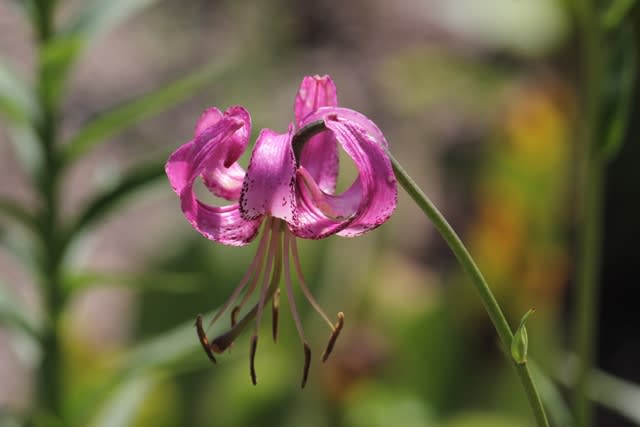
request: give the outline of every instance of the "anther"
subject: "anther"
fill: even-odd
[[[210,351],[217,353],[221,353],[231,346],[234,340],[229,338],[229,332],[219,336],[212,341],[209,345]]]
[[[232,328],[236,325],[237,321],[237,316],[241,308],[240,306],[236,306],[232,309],[230,317],[231,321],[231,328]]]
[[[334,326],[333,330],[331,334],[325,350],[322,356],[323,363],[326,361],[333,350],[336,341],[343,327],[344,323],[344,316],[343,312],[338,312],[338,320]]]
[[[254,334],[251,338],[250,355],[250,373],[253,385],[257,385],[257,381],[255,369],[255,356],[257,348],[257,344],[258,336]]]
[[[311,351],[309,345],[305,342],[303,343],[304,347],[304,358],[305,358],[303,371],[303,375],[301,384],[301,388],[304,388],[306,384],[308,377],[309,370],[311,361]]]
[[[202,346],[205,352],[213,363],[217,363],[215,357],[214,357],[207,338],[206,333],[203,327],[202,320],[202,316],[198,314],[195,324],[197,331],[198,336]]]
[[[275,292],[273,296],[272,303],[272,333],[274,342],[277,342],[278,330],[279,311],[280,299],[280,289],[278,288]]]

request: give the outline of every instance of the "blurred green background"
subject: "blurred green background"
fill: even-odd
[[[254,137],[262,126],[282,132],[293,118],[293,99],[304,75],[330,74],[338,86],[340,103],[372,118],[383,130],[396,157],[440,208],[468,245],[514,327],[528,308],[538,309],[529,321],[530,353],[542,375],[538,381],[555,425],[564,425],[568,412],[563,382],[570,381],[571,314],[576,208],[576,125],[580,120],[580,95],[577,91],[576,46],[571,18],[565,2],[550,0],[494,0],[410,1],[178,0],[110,2],[60,0],[56,20],[61,26],[85,25],[89,41],[68,75],[60,108],[62,143],[77,136],[78,129],[136,97],[171,87],[171,82],[191,73],[192,92],[180,86],[163,98],[149,98],[147,107],[122,111],[104,144],[96,145],[70,167],[61,184],[61,217],[73,219],[96,194],[106,194],[133,174],[152,171],[144,183],[87,224],[64,258],[65,286],[74,292],[62,319],[64,410],[77,426],[372,426],[511,427],[532,425],[529,407],[512,368],[505,362],[494,331],[474,291],[439,236],[402,191],[397,212],[383,227],[358,239],[333,238],[299,243],[306,280],[327,312],[346,312],[345,329],[329,362],[321,364],[318,357],[328,335],[324,322],[305,304],[299,304],[315,357],[306,390],[298,389],[303,358],[284,297],[278,345],[263,337],[257,356],[258,387],[251,385],[248,370],[248,336],[242,336],[214,367],[202,352],[192,325],[196,314],[214,311],[240,280],[254,253],[256,244],[243,248],[225,247],[202,238],[182,217],[178,200],[159,170],[170,152],[189,139],[197,117],[206,107],[242,104],[252,113]],[[611,168],[606,235],[600,367],[639,382],[637,320],[629,299],[636,294],[637,250],[628,245],[638,236],[637,144],[633,144]],[[22,329],[9,323],[0,330],[0,424],[17,425],[33,408],[37,388],[35,374],[42,353]],[[3,304],[14,307],[29,324],[45,322],[29,238],[23,230],[0,218],[0,274]],[[38,156],[20,129],[0,120],[0,194],[34,207],[38,204],[28,173]],[[27,82],[36,80],[34,36],[18,2],[0,0],[0,58]],[[630,426],[628,419],[601,409],[598,426]],[[340,188],[345,189],[356,174],[345,155]],[[104,10],[91,19],[75,19],[101,6]]]

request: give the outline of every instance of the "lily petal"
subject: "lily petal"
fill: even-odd
[[[309,173],[316,181],[319,187],[325,192],[331,194],[335,192],[339,163],[337,142],[331,133],[323,133],[313,137],[306,143],[299,160]],[[322,76],[306,76],[302,82],[296,97],[294,108],[296,121],[298,127],[307,117],[321,107],[338,107],[336,86],[328,75]]]
[[[234,182],[239,174],[238,166],[235,162],[241,153],[237,154],[238,150],[246,146],[248,142],[248,131],[251,124],[247,122],[248,114],[244,109],[236,108],[228,110],[223,116],[213,110],[208,110],[208,125],[196,130],[196,138],[177,149],[170,157],[165,167],[166,172],[173,189],[180,196],[183,213],[192,226],[207,238],[229,245],[243,245],[249,243],[257,233],[261,221],[247,221],[241,217],[238,204],[221,207],[210,206],[198,201],[192,187],[199,176],[205,176],[218,187],[215,195],[231,197],[238,191]],[[223,181],[228,178],[231,182],[230,184]],[[228,163],[230,168],[224,166]]]
[[[233,117],[242,121],[243,125],[226,140],[224,145],[226,152],[221,153],[217,156],[212,156],[201,174],[205,186],[214,194],[219,197],[234,201],[239,199],[245,170],[236,162],[246,149],[251,131],[251,119],[249,113],[242,107],[236,106],[230,108],[223,114],[216,108],[207,109],[200,117],[196,125],[194,140],[194,150],[198,150],[199,144],[204,144],[212,137],[209,129],[217,123],[224,117]]]
[[[337,107],[338,105],[336,86],[330,76],[326,75],[322,76],[316,75],[314,76],[308,76],[304,77],[296,97],[294,108],[296,122],[296,126],[300,127],[301,123],[311,114],[321,107]]]
[[[268,215],[279,218],[291,223],[296,221],[295,208],[295,186],[296,164],[291,142],[294,127],[290,125],[288,133],[279,134],[269,129],[263,129],[259,135],[252,153],[248,169],[244,181],[240,201],[242,216],[248,220],[253,220],[264,215]]]
[[[263,218],[251,221],[246,220],[242,217],[238,203],[221,207],[212,206],[202,203],[194,197],[187,197],[181,197],[181,207],[187,218],[194,228],[204,236],[209,239],[230,246],[243,246],[249,244],[257,235]]]
[[[322,108],[306,118],[305,123],[321,119],[346,152],[353,160],[359,172],[359,176],[347,191],[339,195],[324,194],[323,203],[318,202],[318,194],[307,177],[303,177],[306,189],[299,184],[298,203],[298,223],[290,228],[299,237],[318,239],[334,233],[346,237],[355,237],[381,225],[390,217],[397,203],[397,187],[390,160],[385,151],[387,144],[381,132],[376,125],[364,116],[354,111],[341,108]],[[340,217],[331,215],[338,213]]]

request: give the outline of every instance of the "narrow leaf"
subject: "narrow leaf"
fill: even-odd
[[[67,162],[74,160],[91,149],[102,141],[123,131],[142,120],[166,110],[184,101],[213,82],[220,78],[231,69],[228,64],[220,64],[216,62],[205,66],[194,72],[172,83],[163,86],[152,92],[133,99],[100,114],[90,121],[74,136],[66,147],[64,157]]]
[[[101,285],[120,286],[135,289],[143,289],[174,293],[191,293],[200,289],[200,285],[203,281],[203,276],[197,273],[153,272],[125,273],[103,272],[90,271],[81,273],[68,274],[64,279],[64,284],[67,292],[73,292]]]
[[[58,35],[47,42],[41,49],[40,54],[42,65],[43,75],[40,76],[40,85],[39,89],[41,98],[50,106],[54,106],[58,104],[62,97],[69,72],[84,44],[84,40],[80,37],[72,35],[66,36]]]
[[[83,2],[83,8],[72,20],[62,32],[73,34],[78,34],[87,39],[92,40],[113,29],[130,17],[156,2],[156,0],[93,0]]]
[[[529,366],[531,370],[543,401],[553,425],[558,426],[569,426],[576,425],[569,405],[558,386],[536,363],[529,359]]]
[[[38,225],[34,216],[30,213],[21,205],[17,202],[4,198],[0,197],[0,215],[9,218],[15,222],[20,224],[25,228],[33,232],[38,232]]]
[[[193,322],[189,321],[161,335],[143,342],[132,349],[122,358],[116,371],[109,379],[107,383],[102,384],[91,392],[86,394],[81,402],[72,410],[71,419],[73,425],[86,425],[88,420],[96,413],[106,399],[122,384],[142,375],[151,374],[162,368],[164,374],[172,375],[189,370],[201,369],[211,364],[205,355],[201,353],[201,345],[197,337]],[[210,312],[206,317],[213,316]]]
[[[34,0],[13,0],[13,2],[17,4],[22,8],[24,13],[31,22],[34,29],[37,25],[37,8]]]
[[[630,117],[637,69],[637,56],[633,31],[631,24],[627,23],[613,34],[606,53],[605,85],[598,129],[601,131],[598,139],[599,149],[605,158],[612,158],[620,149],[624,140]]]
[[[142,404],[155,385],[155,381],[151,375],[136,378],[123,384],[104,405],[95,420],[90,425],[93,427],[116,427],[133,425],[134,420],[140,411]]]
[[[82,212],[76,219],[68,230],[65,242],[69,242],[76,234],[86,227],[93,223],[98,221],[108,214],[115,206],[128,196],[159,178],[164,177],[164,164],[167,158],[163,156],[161,160],[137,166],[120,180],[117,184],[110,189],[98,195],[88,203]]]
[[[610,30],[614,29],[619,26],[622,22],[631,12],[634,6],[638,4],[636,0],[613,0],[603,15],[602,22],[605,29]]]
[[[0,114],[4,115],[9,121],[15,124],[24,125],[28,123],[35,115],[37,110],[37,104],[33,93],[26,82],[25,82],[12,70],[4,59],[0,58]]]
[[[36,339],[39,337],[38,329],[35,325],[34,321],[28,316],[27,311],[10,292],[7,285],[0,282],[0,324],[5,325],[10,325],[16,327]]]
[[[636,384],[622,379],[597,369],[592,369],[588,377],[588,385],[587,394],[589,398],[612,411],[624,416],[629,420],[640,425],[640,388],[640,384]],[[567,387],[571,388],[574,387],[577,375],[578,358],[573,355],[568,355],[565,359],[564,363],[560,364],[554,373],[558,381]]]

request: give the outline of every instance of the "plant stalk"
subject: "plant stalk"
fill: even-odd
[[[53,36],[53,25],[54,1],[37,1],[38,13],[39,68],[38,73],[38,98],[41,114],[37,119],[36,128],[42,152],[42,162],[37,179],[38,190],[42,201],[42,205],[38,218],[42,244],[40,257],[42,293],[48,316],[47,326],[43,333],[41,345],[43,357],[38,376],[38,408],[47,416],[62,420],[63,400],[61,347],[59,329],[59,319],[65,303],[62,290],[61,275],[62,250],[59,237],[60,224],[59,213],[59,189],[60,171],[56,140],[58,112],[55,104],[50,97],[49,78],[49,70],[44,58],[44,49]]]
[[[597,336],[597,308],[598,282],[600,271],[600,259],[602,216],[603,182],[605,162],[602,155],[597,149],[597,138],[599,134],[599,97],[602,92],[603,64],[603,34],[593,0],[580,0],[577,5],[576,15],[578,32],[581,42],[581,53],[582,88],[584,109],[578,149],[580,155],[579,164],[580,170],[578,188],[581,209],[578,230],[578,251],[576,277],[576,306],[575,315],[576,351],[579,359],[574,399],[576,421],[578,427],[590,427],[594,424],[592,403],[588,397],[589,386],[588,379],[595,362],[595,343]]]
[[[394,172],[399,183],[430,220],[452,251],[465,271],[470,277],[478,292],[485,308],[497,332],[501,342],[505,349],[510,349],[513,336],[512,331],[499,305],[482,274],[468,251],[459,237],[441,213],[390,153],[388,153],[391,159]],[[538,427],[548,427],[549,423],[540,397],[528,367],[527,363],[517,363],[510,359],[520,379],[526,394]]]

